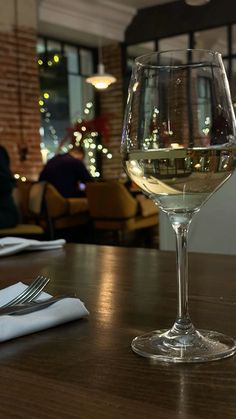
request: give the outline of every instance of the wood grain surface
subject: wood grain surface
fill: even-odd
[[[133,353],[130,347],[132,337],[154,329],[170,327],[175,319],[176,309],[176,287],[175,254],[171,252],[159,252],[155,250],[69,244],[59,250],[24,253],[0,259],[0,284],[1,288],[19,281],[27,283],[37,274],[50,275],[51,281],[47,289],[52,294],[76,293],[90,311],[88,319],[79,320],[45,331],[2,343],[0,347],[0,418],[49,419],[68,418],[91,419],[219,419],[236,418],[236,355],[224,360],[207,363],[178,365],[152,362]],[[236,258],[232,256],[190,254],[190,310],[193,321],[198,328],[210,328],[236,337]]]

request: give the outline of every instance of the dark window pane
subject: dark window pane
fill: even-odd
[[[223,55],[228,55],[227,34],[227,28],[225,27],[220,27],[216,28],[204,31],[196,32],[194,36],[195,42],[195,48],[213,50],[219,52]]]
[[[79,70],[78,61],[78,52],[77,48],[69,45],[65,45],[64,50],[64,54],[67,58],[67,69],[69,73],[74,73],[78,74]]]
[[[187,34],[183,34],[185,35],[181,35],[172,37],[164,38],[158,41],[158,50],[161,51],[166,51],[176,49],[187,49],[189,45],[189,38]]]
[[[48,40],[47,43],[47,51],[50,52],[61,53],[61,43],[56,41],[50,40]]]
[[[80,62],[81,70],[81,74],[86,76],[89,75],[93,74],[94,70],[93,69],[93,56],[91,52],[87,50],[82,49],[81,51],[80,49],[80,56],[81,64]]]
[[[212,104],[211,89],[210,80],[206,77],[200,77],[199,76],[197,85],[198,89],[197,94],[198,110],[197,115],[198,113],[198,122],[199,134],[207,136],[209,133],[210,128],[212,121]]]
[[[133,59],[139,56],[153,52],[154,52],[155,48],[155,43],[152,41],[149,42],[141,43],[133,45],[128,46],[127,49],[127,57]]]
[[[37,43],[37,53],[40,54],[44,54],[45,52],[45,44],[44,39],[40,38],[38,38]]]
[[[40,131],[44,134],[42,140],[46,147],[50,152],[54,152],[57,147],[58,141],[64,137],[66,128],[70,125],[69,108],[68,83],[67,78],[67,74],[65,70],[66,63],[62,58],[57,65],[43,67],[40,73],[40,88],[41,92],[40,99],[40,106],[42,118],[42,124],[43,130]]]
[[[73,122],[78,118],[85,119],[91,119],[94,115],[94,88],[85,81],[84,77],[77,75],[69,75],[68,79],[69,99],[70,117],[70,121]],[[88,108],[86,105],[89,103]]]
[[[128,78],[131,72],[134,60],[136,58],[139,56],[146,54],[151,53],[155,51],[155,43],[154,41],[150,41],[150,42],[141,43],[133,45],[128,46],[126,51],[127,57],[127,61]]]
[[[62,58],[61,51],[61,43],[56,41],[48,40],[47,43],[47,64],[49,67],[54,66],[58,66],[59,63]]]
[[[66,44],[64,48],[64,55],[62,55],[61,43],[49,40],[47,42],[48,50],[45,51],[43,38],[39,38],[38,45],[38,59],[40,79],[40,100],[39,102],[42,120],[42,125],[40,130],[41,138],[41,149],[47,158],[51,158],[57,149],[59,143],[64,137],[68,128],[74,123],[77,118],[90,119],[94,117],[94,88],[85,82],[85,77],[79,75],[79,70],[78,51],[77,47]],[[93,55],[90,51],[82,50],[81,56],[83,63],[83,70],[86,74],[93,71]]]

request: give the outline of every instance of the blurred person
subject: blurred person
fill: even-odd
[[[14,192],[16,189],[16,182],[11,172],[10,167],[10,161],[9,156],[5,148],[0,145],[0,228],[9,228],[14,227],[18,224],[19,220],[19,213],[13,197]]]
[[[86,195],[85,191],[86,187],[86,183],[93,180],[86,167],[83,161],[84,159],[84,150],[82,146],[72,146],[74,147],[64,154],[58,154],[48,161],[42,171],[39,177],[39,181],[46,181],[50,183],[57,189],[60,194],[66,198],[77,197],[82,197]]]

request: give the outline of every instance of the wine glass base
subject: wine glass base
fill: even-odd
[[[179,363],[202,362],[212,361],[228,357],[232,355],[236,352],[236,342],[232,338],[220,333],[214,331],[200,330],[188,335],[188,334],[180,336],[173,335],[172,330],[156,330],[141,336],[136,337],[132,342],[131,347],[134,352],[142,356],[150,358],[157,361]]]

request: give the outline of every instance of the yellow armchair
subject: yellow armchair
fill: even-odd
[[[58,233],[60,236],[63,232],[62,230],[66,231],[82,226],[86,226],[89,220],[88,203],[87,198],[64,198],[57,190],[54,186],[49,183],[46,183],[45,186],[43,202],[43,212],[47,220],[48,227],[51,237],[54,237]]]
[[[141,206],[139,201],[131,195],[124,185],[117,181],[89,183],[88,182],[86,190],[90,216],[93,222],[93,228],[96,230],[109,230],[123,232],[123,233],[131,231],[153,227],[158,225],[158,208],[152,203],[152,207],[145,208],[144,200]]]

